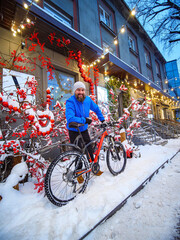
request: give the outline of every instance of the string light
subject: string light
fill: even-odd
[[[12,23],[11,30],[13,32],[13,36],[16,36],[17,32],[20,34],[21,33],[21,29],[25,29],[25,26],[28,24],[34,25],[34,22],[30,20],[27,16],[29,12],[31,7],[34,2],[38,2],[40,0],[31,0],[31,3],[29,5],[26,3],[23,4],[24,9],[27,11],[26,14],[26,15],[23,20],[19,26],[16,26],[16,33],[15,30],[15,24],[14,20]],[[27,24],[25,23],[26,21],[27,23]]]
[[[120,30],[121,33],[124,33],[125,31],[125,26],[123,25]]]
[[[114,45],[117,45],[118,43],[118,39],[116,38],[118,37],[114,38]]]
[[[27,9],[28,9],[29,5],[28,7],[28,4],[24,3],[24,8]]]
[[[133,8],[131,12],[131,15],[134,16],[135,16],[136,12],[135,8]]]
[[[30,19],[28,18],[26,18],[27,23],[30,23]]]

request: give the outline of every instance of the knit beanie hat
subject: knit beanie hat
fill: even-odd
[[[75,83],[73,87],[73,95],[78,88],[82,88],[86,89],[86,88],[83,82],[78,81],[78,82]]]

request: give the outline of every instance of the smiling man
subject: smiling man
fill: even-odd
[[[70,122],[75,122],[83,124],[85,124],[79,128],[85,143],[87,144],[91,141],[90,138],[88,131],[88,126],[92,121],[89,117],[90,110],[91,110],[96,113],[96,114],[101,122],[104,122],[104,117],[102,113],[97,104],[95,104],[93,100],[88,96],[85,95],[85,91],[86,87],[85,87],[84,83],[83,83],[79,81],[74,84],[73,89],[73,93],[74,95],[69,98],[66,102],[66,111],[67,127],[69,131],[70,142],[73,143],[76,138],[79,134],[77,129],[69,127]],[[89,145],[88,150],[92,160],[94,160],[93,155],[93,150],[91,145]],[[99,172],[98,176],[99,174],[103,172]]]

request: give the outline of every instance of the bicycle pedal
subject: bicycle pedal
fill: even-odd
[[[97,174],[94,175],[99,176],[103,174],[103,172],[99,170],[97,173]]]
[[[77,177],[77,180],[79,184],[82,184],[84,181],[83,175],[82,177],[81,175]]]

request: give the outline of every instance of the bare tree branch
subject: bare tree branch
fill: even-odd
[[[171,40],[168,41],[171,43],[175,42],[180,41],[180,37],[179,39]]]
[[[129,0],[133,4],[136,6],[138,14],[137,13],[137,18],[142,22],[144,27],[148,26],[147,31],[153,39],[154,38],[158,38],[159,39],[157,40],[162,42],[166,48],[168,47],[170,48],[176,45],[180,40],[180,1],[176,0],[142,0],[137,2],[137,0]]]

